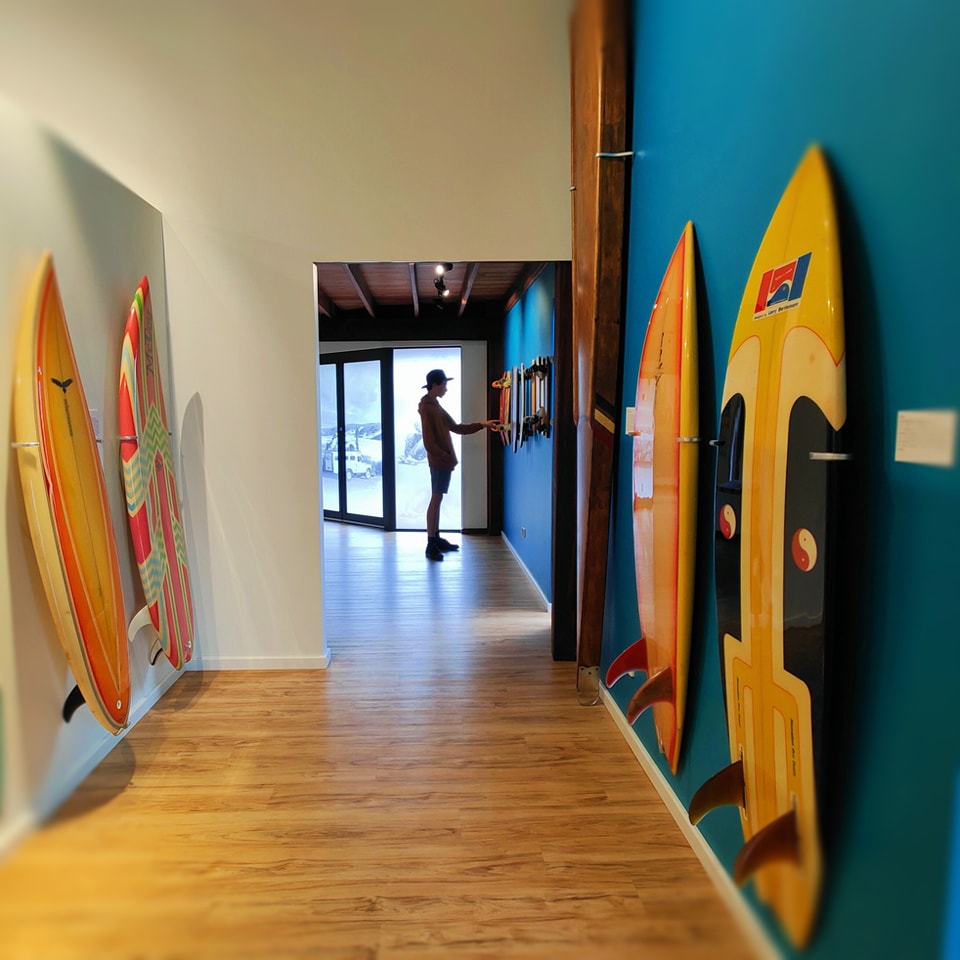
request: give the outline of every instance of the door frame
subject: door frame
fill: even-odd
[[[323,519],[380,527],[386,531],[396,530],[395,455],[393,385],[393,350],[388,348],[320,354],[319,360],[320,366],[333,365],[336,371],[336,406],[338,464],[339,510],[333,510],[324,505]],[[380,361],[380,375],[382,518],[347,512],[346,489],[346,450],[344,398],[344,364],[368,361]],[[323,481],[323,452],[321,449],[320,476],[321,486]]]

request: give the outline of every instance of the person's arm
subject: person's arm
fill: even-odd
[[[461,424],[452,423],[449,425],[451,431],[460,435],[467,435],[475,433],[485,428],[492,430],[496,427],[498,421],[492,420],[484,420],[484,421]]]

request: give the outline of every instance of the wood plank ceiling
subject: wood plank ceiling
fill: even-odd
[[[357,319],[403,320],[446,316],[467,319],[483,319],[503,316],[519,299],[544,267],[543,263],[495,261],[446,263],[442,278],[442,287],[438,288],[437,262],[405,262],[317,263],[317,300],[320,316],[342,321]]]

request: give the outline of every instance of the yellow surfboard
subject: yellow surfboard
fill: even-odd
[[[652,704],[659,745],[673,771],[677,772],[684,722],[693,605],[699,442],[697,339],[693,224],[687,223],[669,262],[649,320],[638,373],[633,430],[633,492],[634,546],[641,639],[627,647],[607,669],[607,687],[635,671],[644,671],[648,678],[628,703],[627,718],[631,724]]]
[[[19,334],[14,398],[15,438],[28,523],[47,599],[62,647],[81,694],[100,724],[115,735],[127,725],[130,696],[130,675],[118,557],[96,441],[64,313],[51,254],[46,253],[35,275]]]
[[[846,419],[845,354],[839,247],[831,185],[825,160],[819,148],[812,147],[799,165],[770,222],[747,282],[732,340],[722,400],[715,525],[718,621],[731,765],[702,787],[690,803],[693,822],[722,801],[739,803],[745,843],[733,870],[738,883],[753,877],[759,897],[770,905],[793,944],[807,944],[815,925],[824,872],[819,826],[817,764],[823,757],[825,655],[832,627],[828,599],[833,554],[830,537],[836,462],[844,459],[838,434]]]

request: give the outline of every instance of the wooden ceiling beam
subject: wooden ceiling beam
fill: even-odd
[[[325,315],[332,319],[337,316],[337,307],[328,295],[318,286],[317,289],[317,302],[320,313]]]
[[[460,304],[458,316],[463,317],[471,291],[479,271],[479,263],[474,262],[466,264],[465,277],[461,289]]]
[[[354,264],[343,263],[343,268],[347,276],[351,282],[368,314],[373,319],[376,315],[376,304],[372,294],[368,286]]]
[[[416,266],[416,262],[410,262],[408,266],[410,283],[414,318],[419,317],[420,306],[417,285]]]
[[[540,263],[531,263],[527,265],[518,277],[516,285],[505,302],[504,307],[504,314],[508,313],[522,297],[541,273],[547,264],[542,262]]]

